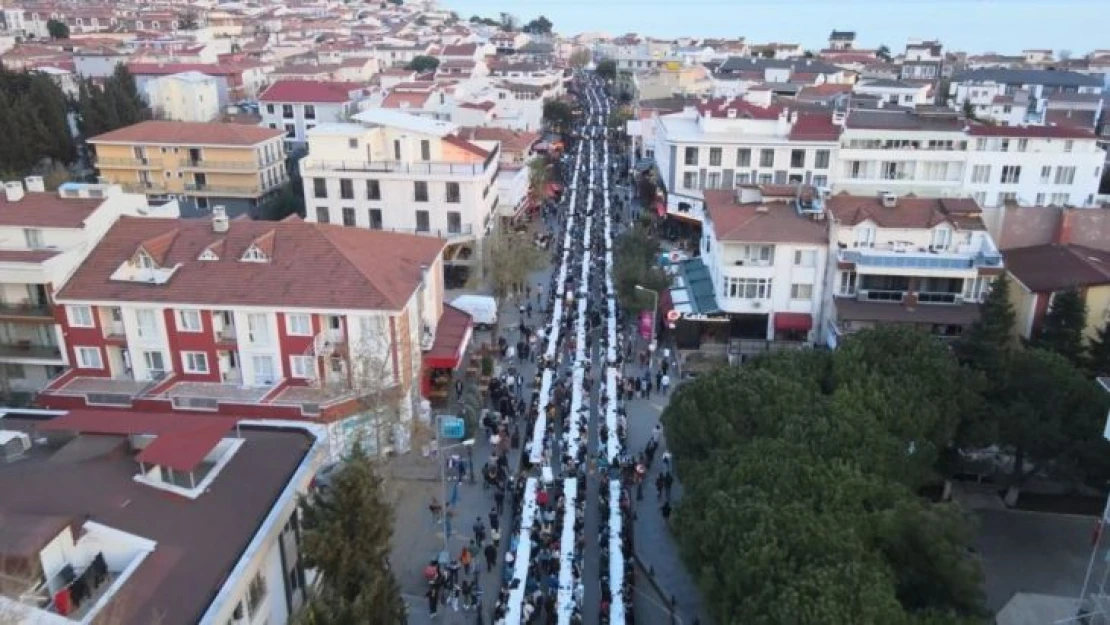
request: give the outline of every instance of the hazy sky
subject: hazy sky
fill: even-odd
[[[496,18],[504,10],[526,21],[542,14],[554,22],[556,30],[565,34],[600,31],[616,34],[631,32],[663,37],[689,36],[744,37],[753,42],[798,42],[809,48],[821,48],[832,28],[857,32],[857,46],[872,48],[884,43],[897,53],[908,38],[939,38],[948,49],[982,52],[1016,53],[1025,48],[1069,49],[1076,57],[1096,48],[1110,49],[1110,0],[623,0],[439,0],[440,5],[458,12],[464,20],[475,14]]]

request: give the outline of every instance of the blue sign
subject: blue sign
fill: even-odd
[[[461,418],[453,416],[444,415],[439,417],[439,430],[441,438],[450,439],[462,439],[465,435],[465,421]]]

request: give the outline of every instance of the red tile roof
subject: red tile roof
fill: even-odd
[[[375,310],[401,310],[423,278],[421,268],[433,264],[446,245],[442,239],[305,222],[296,217],[279,222],[232,220],[227,233],[215,234],[207,221],[123,217],[112,227],[58,295],[59,300],[138,301],[208,305],[228,305]],[[162,267],[178,267],[168,282],[159,285],[110,279],[112,274],[135,253],[140,244],[176,229],[178,234],[166,254]],[[269,248],[269,262],[246,262],[239,260],[252,243]],[[224,247],[218,261],[197,261],[201,253],[215,244]]]
[[[842,131],[842,127],[833,123],[831,114],[817,113],[801,113],[789,132],[789,139],[799,141],[834,141],[838,139]]]
[[[281,129],[271,129],[259,126],[238,124],[167,121],[145,121],[90,138],[89,143],[110,143],[184,145],[250,146],[284,135]]]
[[[798,215],[792,203],[782,202],[739,204],[734,191],[722,190],[706,190],[704,194],[706,207],[718,240],[760,243],[780,243],[827,244],[828,238],[825,229],[820,223]]]
[[[299,80],[278,80],[268,87],[259,97],[259,102],[290,103],[345,103],[351,100],[351,92],[360,89],[360,86],[350,83],[345,83]]]
[[[477,51],[477,44],[473,43],[467,43],[469,44],[453,45],[449,45],[445,46],[440,54],[443,56],[473,56]]]
[[[35,249],[33,250],[0,250],[0,263],[10,262],[29,263],[40,263],[61,253],[61,250],[43,249]]]
[[[397,109],[414,108],[422,108],[431,95],[431,91],[422,92],[393,90],[382,102],[381,108]]]
[[[196,469],[210,453],[214,450],[230,429],[230,423],[214,423],[202,425],[192,425],[171,431],[158,436],[145,447],[136,457],[137,462],[167,467],[177,471],[190,472]]]
[[[1033,292],[1053,292],[1075,287],[1093,286],[1110,284],[1110,253],[1084,246],[1069,244],[1046,244],[1003,251],[1007,271]]]
[[[525,153],[541,138],[539,133],[523,131],[516,131],[504,128],[492,127],[465,127],[460,129],[461,137],[469,140],[488,141],[500,141],[502,153],[508,154],[517,153]]]
[[[1011,137],[1026,138],[1096,139],[1093,130],[1070,126],[1005,126],[973,123],[968,126],[968,135],[975,136]]]
[[[176,74],[190,71],[194,71],[213,76],[222,76],[238,74],[242,72],[242,68],[236,65],[218,64],[183,63],[129,63],[128,68],[133,75],[165,75]]]
[[[826,208],[842,225],[853,226],[868,220],[881,227],[892,228],[929,228],[946,221],[965,229],[986,230],[979,216],[981,209],[974,200],[966,198],[921,198],[905,196],[898,198],[895,207],[885,207],[878,196],[863,196],[841,193],[831,196],[826,202]]]
[[[0,192],[0,226],[11,226],[57,228],[82,228],[85,220],[105,201],[101,199],[84,199],[62,198],[55,193],[37,192],[27,192],[22,199],[16,202],[9,202],[4,194]]]
[[[739,118],[757,119],[764,120],[777,119],[782,111],[782,107],[778,105],[763,107],[755,105],[738,98],[717,98],[695,105],[701,116],[720,118],[728,118],[728,110],[735,110],[734,117]]]
[[[471,153],[484,159],[490,155],[490,152],[471,142],[456,135],[449,135],[442,137],[442,141]]]

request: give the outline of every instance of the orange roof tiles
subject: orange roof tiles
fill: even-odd
[[[123,143],[185,145],[252,146],[285,134],[282,130],[242,124],[165,121],[145,121],[90,138],[89,143]]]

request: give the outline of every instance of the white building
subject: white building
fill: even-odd
[[[873,96],[888,104],[907,107],[932,104],[931,86],[927,83],[911,83],[903,81],[879,79],[859,81],[852,89],[853,93]]]
[[[449,265],[471,265],[478,260],[477,245],[493,226],[499,200],[495,185],[500,147],[496,142],[462,140],[457,125],[384,109],[370,109],[354,116],[357,123],[320,125],[308,134],[308,155],[299,162],[305,185],[306,218],[310,221],[443,237],[450,242],[445,258]]]
[[[711,276],[719,313],[727,314],[732,328],[729,338],[741,340],[741,355],[764,350],[767,342],[811,343],[817,339],[824,293],[828,241],[820,192],[810,186],[782,194],[766,188],[767,196],[756,186],[746,186],[734,191],[709,191],[705,193],[706,218],[702,232],[701,257]]]
[[[176,202],[152,210],[143,195],[125,194],[119,186],[67,183],[57,192],[45,192],[42,177],[31,177],[23,181],[5,182],[0,202],[0,240],[4,241],[0,251],[0,365],[3,369],[4,390],[25,393],[37,392],[69,362],[66,352],[65,334],[56,322],[54,307],[54,291],[62,286],[82,261],[88,251],[120,216],[149,214],[170,217],[178,217]]]
[[[292,150],[305,148],[307,132],[320,124],[328,124],[347,121],[357,110],[358,103],[366,91],[357,84],[296,80],[278,80],[259,95],[259,106],[263,125],[273,129],[285,130],[287,148]]]
[[[972,199],[898,198],[892,194],[865,196],[837,194],[827,200],[830,246],[827,318],[823,333],[828,346],[835,348],[845,335],[879,324],[895,323],[915,326],[943,338],[955,338],[978,317],[978,303],[985,297],[991,282],[1003,269],[1002,258],[980,217],[980,208]]]
[[[209,122],[215,120],[220,114],[218,82],[216,78],[194,71],[189,71],[148,80],[143,87],[145,96],[157,118],[175,121],[194,122]]]
[[[950,106],[961,110],[970,105],[975,116],[1001,123],[1010,123],[1011,117],[995,117],[994,104],[1021,106],[1026,109],[1026,118],[1019,123],[1044,124],[1045,100],[1053,96],[1066,95],[1096,95],[1102,92],[1104,85],[1101,77],[1071,71],[1030,69],[1010,69],[993,67],[975,69],[955,75],[950,82],[948,96]]]

